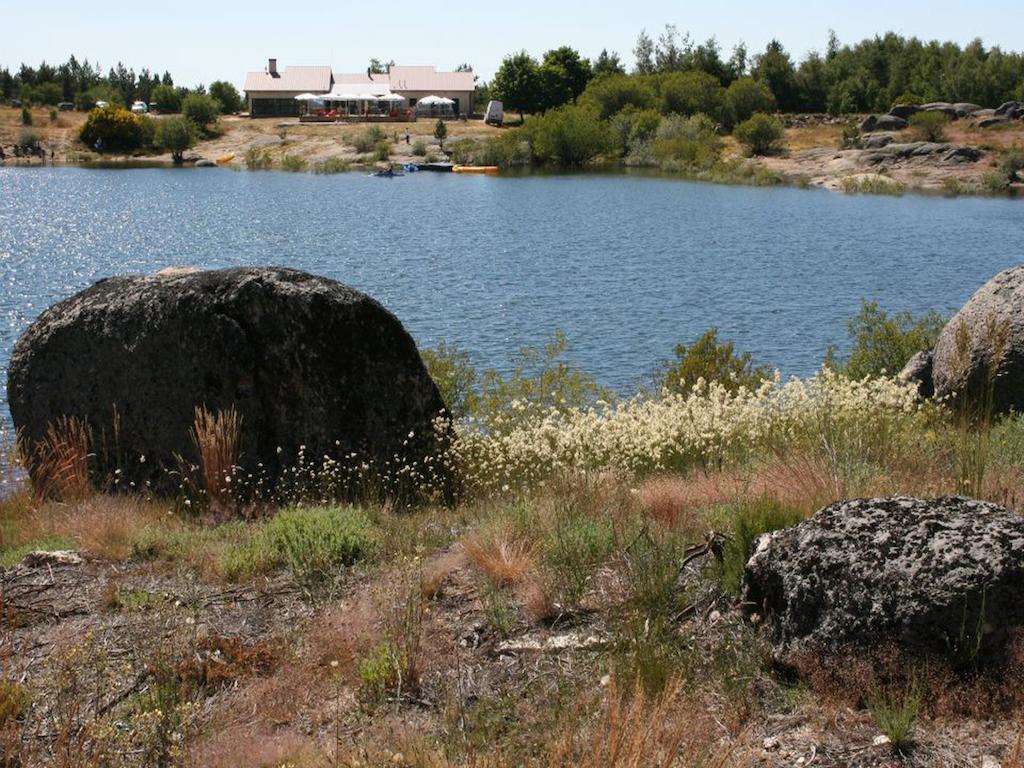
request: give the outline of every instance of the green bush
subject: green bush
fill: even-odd
[[[664,170],[698,171],[710,169],[719,161],[721,149],[721,141],[710,118],[704,115],[685,117],[678,115],[669,115],[662,119],[655,134],[652,149],[653,156]]]
[[[940,142],[945,141],[945,129],[950,121],[946,114],[936,111],[916,112],[909,119],[909,125],[917,139],[921,141]]]
[[[580,603],[594,574],[612,552],[615,538],[610,515],[600,512],[594,513],[571,506],[571,502],[566,508],[557,510],[553,523],[543,539],[541,558],[557,600],[565,606],[575,606]]]
[[[447,126],[443,120],[438,119],[435,125],[433,133],[434,138],[438,140],[440,146],[443,150],[444,142],[448,135],[448,131]]]
[[[1024,150],[1015,149],[1004,153],[997,164],[997,169],[1007,179],[1008,183],[1014,183],[1020,180],[1018,175],[1024,168]]]
[[[30,127],[27,126],[22,128],[19,132],[16,146],[23,151],[32,152],[37,150],[40,142],[40,138],[37,132]]]
[[[235,580],[267,572],[276,567],[286,567],[299,582],[310,583],[327,580],[336,568],[352,565],[369,557],[375,552],[377,544],[373,523],[363,511],[356,507],[284,508],[260,527],[248,541],[229,547],[224,556],[224,571],[227,578]]]
[[[749,155],[768,155],[781,150],[784,131],[781,123],[774,116],[760,112],[755,114],[749,119],[738,124],[735,128],[733,134],[737,141],[742,145]]]
[[[156,126],[153,141],[156,147],[171,154],[174,163],[179,164],[183,161],[183,153],[195,145],[197,128],[187,117],[174,117],[160,120]]]
[[[48,110],[48,115],[50,123],[57,123],[59,117],[57,109],[53,108]]]
[[[840,182],[841,190],[847,194],[858,194],[901,195],[905,192],[905,186],[902,182],[876,174],[861,176],[843,177]]]
[[[351,169],[351,163],[343,158],[333,157],[316,163],[313,167],[314,174],[331,174],[347,172]]]
[[[21,99],[24,104],[43,105],[56,105],[63,99],[63,90],[59,84],[54,82],[45,82],[34,86],[23,86],[21,93]]]
[[[181,101],[181,112],[184,117],[190,120],[202,130],[217,120],[220,114],[220,105],[216,100],[209,96],[201,94],[190,94]]]
[[[891,106],[918,106],[925,103],[926,99],[917,94],[910,92],[906,92],[895,99]]]
[[[28,108],[23,106],[21,112],[21,124],[24,126],[31,126],[33,122],[32,116],[30,111]]]
[[[387,161],[390,157],[391,149],[390,143],[386,141],[380,141],[373,147],[373,155],[375,160],[379,162]]]
[[[661,388],[674,392],[690,392],[701,377],[707,383],[718,382],[731,392],[737,392],[741,386],[753,391],[766,379],[772,379],[772,371],[765,366],[754,366],[750,353],[736,354],[733,341],[718,342],[718,328],[712,327],[691,345],[676,345],[674,352],[675,360],[662,363]]]
[[[671,114],[689,115],[704,114],[717,121],[724,121],[725,91],[717,78],[703,71],[689,71],[669,74],[661,79],[661,112],[666,115]]]
[[[598,113],[592,109],[570,105],[547,111],[544,115],[530,117],[522,129],[531,147],[533,157],[538,160],[568,166],[582,165],[612,150],[612,139],[607,123],[599,119]]]
[[[363,131],[347,137],[347,142],[353,146],[359,154],[364,154],[375,151],[377,145],[385,140],[386,136],[383,130],[378,126],[372,126]]]
[[[725,96],[727,124],[733,125],[746,121],[759,112],[770,113],[776,109],[775,97],[765,84],[748,77],[743,77],[732,82],[726,90]]]
[[[424,139],[418,138],[412,145],[412,154],[418,157],[422,157],[426,155],[428,150],[427,143]]]
[[[306,170],[307,166],[307,161],[303,158],[297,155],[286,154],[281,159],[281,166],[282,170],[290,172],[302,172]]]
[[[630,106],[640,110],[654,108],[657,104],[657,97],[648,78],[636,76],[614,75],[592,80],[578,100],[579,104],[593,107],[597,110],[599,117],[606,120]]]
[[[219,103],[221,113],[228,114],[242,110],[243,100],[234,85],[226,81],[214,81],[209,87],[209,95]]]
[[[437,386],[452,418],[461,419],[476,413],[479,407],[479,395],[476,389],[478,378],[477,372],[471,362],[469,353],[455,345],[442,341],[435,348],[421,350],[421,357],[429,374]]]
[[[902,753],[914,745],[915,728],[921,702],[921,696],[915,689],[894,694],[889,692],[877,693],[869,702],[869,707],[879,730],[889,738],[891,749]]]
[[[155,105],[161,113],[177,113],[181,111],[182,101],[182,96],[180,91],[175,87],[168,85],[161,85],[154,88],[150,96],[151,102],[151,106]]]
[[[852,351],[846,361],[836,361],[833,354],[829,355],[829,363],[853,379],[897,374],[912,356],[919,351],[932,349],[945,325],[946,319],[937,312],[931,311],[920,317],[914,317],[909,311],[890,315],[879,307],[877,301],[863,301],[859,313],[847,322],[847,329],[852,341]]]
[[[628,106],[610,119],[609,124],[613,140],[620,155],[626,156],[647,146],[652,142],[662,120],[661,114],[655,109],[639,110],[632,106]]]
[[[795,525],[803,519],[803,514],[799,510],[785,506],[774,500],[766,499],[745,502],[727,507],[722,511],[722,518],[731,526],[731,537],[726,543],[720,568],[721,583],[724,590],[733,596],[738,596],[742,589],[746,564],[753,552],[753,548],[757,538],[763,534]]]
[[[839,149],[851,149],[860,148],[861,144],[861,133],[860,128],[856,122],[847,122],[843,127]]]
[[[139,117],[122,107],[112,106],[93,109],[90,113],[79,134],[80,140],[86,145],[93,148],[100,142],[102,151],[129,151],[140,148],[144,143],[146,135],[145,127]]]
[[[244,164],[248,170],[265,170],[272,167],[273,161],[270,153],[266,150],[262,150],[256,147],[249,147],[246,151],[244,157]]]

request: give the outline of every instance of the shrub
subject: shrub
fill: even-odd
[[[724,589],[731,595],[738,596],[742,588],[746,563],[750,559],[756,539],[763,534],[795,525],[804,518],[799,510],[784,506],[774,500],[764,500],[745,502],[726,508],[723,512],[723,519],[731,521],[731,537],[725,545],[721,565],[721,582]]]
[[[905,191],[905,186],[902,182],[877,174],[843,177],[840,183],[842,191],[847,194],[863,194],[902,195]]]
[[[21,124],[25,126],[31,126],[33,122],[31,113],[28,108],[23,106],[21,112]]]
[[[30,127],[25,126],[19,131],[16,146],[26,152],[33,152],[37,150],[40,142],[40,138],[37,132]]]
[[[246,151],[244,157],[244,164],[248,170],[263,170],[271,168],[273,161],[269,152],[255,147],[249,147]]]
[[[419,137],[412,145],[412,154],[415,156],[422,157],[427,154],[427,144],[425,140]]]
[[[593,575],[611,553],[615,539],[610,515],[602,511],[594,513],[575,507],[571,500],[566,507],[556,510],[553,523],[541,542],[541,560],[549,576],[551,585],[559,602],[566,606],[577,606],[582,599]]]
[[[1020,171],[1024,170],[1024,150],[1015,149],[1007,152],[1000,159],[997,166],[998,171],[1003,174],[1009,183],[1013,183],[1018,181]]]
[[[448,135],[448,130],[446,124],[439,118],[434,127],[433,136],[439,141],[439,145],[443,150],[444,141]]]
[[[754,366],[750,353],[736,354],[733,341],[718,342],[718,328],[712,327],[691,345],[678,344],[674,350],[675,360],[662,363],[661,387],[669,391],[686,393],[692,390],[699,379],[720,384],[728,391],[734,393],[744,386],[749,390],[755,390],[764,380],[772,378],[772,371],[764,366]]]
[[[57,109],[51,108],[48,112],[48,116],[50,123],[57,123],[59,117]]]
[[[363,154],[374,151],[377,145],[385,140],[385,135],[383,130],[378,126],[372,126],[364,131],[348,137],[348,142],[355,148],[358,153]]]
[[[839,149],[852,149],[859,148],[861,144],[861,132],[857,122],[849,122],[843,125]]]
[[[181,111],[182,99],[182,93],[176,88],[169,85],[160,85],[153,89],[150,96],[151,102],[151,106],[155,104],[161,113],[177,113]]]
[[[607,124],[601,120],[594,110],[579,106],[567,105],[549,111],[543,115],[529,118],[523,130],[531,147],[533,156],[543,162],[551,162],[567,166],[582,165],[607,152],[612,148],[611,136]]]
[[[381,162],[386,161],[390,158],[391,146],[388,141],[380,141],[373,147],[373,156],[376,161]]]
[[[918,140],[932,142],[941,142],[945,140],[945,128],[949,122],[948,116],[942,112],[934,111],[917,112],[909,118],[909,125]]]
[[[717,121],[722,121],[724,116],[725,92],[717,78],[703,71],[690,71],[666,75],[661,82],[661,112],[666,115],[671,114],[691,115],[702,113]]]
[[[181,112],[184,117],[190,120],[201,129],[205,129],[209,125],[218,119],[220,112],[220,105],[216,100],[209,96],[201,94],[190,94],[181,101]]]
[[[649,144],[654,138],[662,119],[661,114],[655,109],[638,110],[630,105],[611,118],[609,122],[611,133],[620,155],[625,156],[631,152]]]
[[[173,162],[180,164],[183,160],[184,152],[194,146],[196,139],[196,127],[187,117],[176,117],[161,120],[156,125],[153,141],[157,147],[171,154]]]
[[[606,120],[630,106],[639,110],[654,108],[657,104],[657,98],[648,78],[623,75],[613,75],[592,80],[578,101],[582,105],[590,106],[596,109],[600,118]]]
[[[462,419],[476,412],[479,406],[479,396],[476,390],[478,375],[471,362],[469,353],[454,344],[450,345],[443,341],[433,348],[421,350],[421,357],[428,372],[438,388],[450,414],[453,419]]]
[[[663,169],[688,171],[707,170],[716,164],[720,158],[721,142],[715,131],[713,122],[706,115],[697,115],[690,117],[671,115],[662,119],[655,134],[652,149],[653,155]]]
[[[852,342],[852,347],[849,357],[839,364],[830,356],[830,364],[836,365],[849,377],[859,379],[867,376],[896,375],[916,352],[933,348],[946,322],[945,318],[933,310],[920,317],[914,317],[909,311],[890,315],[879,307],[877,301],[863,301],[859,313],[847,321],[847,329]]]
[[[30,697],[25,688],[16,682],[0,678],[0,729],[4,728],[8,722],[21,717],[29,707]]]
[[[730,84],[725,93],[726,114],[728,125],[734,125],[749,119],[757,112],[771,113],[776,109],[775,97],[765,84],[750,77],[744,77],[736,80]]]
[[[925,99],[919,95],[911,92],[906,92],[895,99],[891,106],[917,106],[925,103]]]
[[[915,728],[921,702],[921,695],[914,689],[896,694],[885,692],[877,694],[868,702],[871,712],[880,731],[889,738],[891,748],[898,752],[904,752],[913,746]]]
[[[319,174],[332,174],[345,172],[349,171],[351,167],[351,163],[347,160],[337,157],[332,157],[315,164],[313,168],[314,173]]]
[[[143,144],[145,132],[141,120],[135,115],[123,107],[110,106],[93,109],[90,113],[80,132],[80,140],[89,147],[99,147],[100,151],[128,151],[140,148]]]
[[[745,149],[749,155],[768,155],[781,150],[784,133],[781,123],[773,116],[761,112],[755,114],[749,119],[737,125],[734,130],[733,134],[736,139]]]
[[[307,162],[302,156],[287,154],[281,158],[281,166],[282,170],[290,172],[302,172],[306,170],[307,166]]]

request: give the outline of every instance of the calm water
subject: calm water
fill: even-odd
[[[521,344],[543,342],[557,327],[569,334],[574,360],[608,384],[626,390],[642,382],[675,346],[715,324],[742,349],[789,374],[806,374],[817,368],[829,342],[846,349],[845,322],[868,297],[890,310],[953,310],[994,273],[1023,260],[1024,202],[1014,200],[857,197],[814,191],[713,186],[643,176],[593,175],[486,178],[422,173],[391,180],[348,174],[332,176],[175,169],[113,170],[0,168],[0,366],[4,367],[16,337],[47,305],[107,275],[151,272],[169,265],[216,266],[270,264],[298,267],[341,280],[376,297],[401,319],[421,346],[454,340],[474,354],[478,364],[506,368]]]

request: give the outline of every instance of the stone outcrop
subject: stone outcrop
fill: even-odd
[[[931,398],[934,394],[933,371],[933,353],[929,350],[915,353],[905,365],[897,376],[900,380],[917,385],[918,395],[922,398]]]
[[[1024,624],[1024,517],[993,504],[954,497],[925,500],[903,497],[843,501],[826,507],[796,526],[760,536],[746,567],[744,597],[749,609],[762,617],[777,658],[783,661],[796,652],[839,652],[846,648],[872,649],[891,642],[910,654],[937,654],[970,661],[997,656],[1012,633]]]
[[[1001,272],[979,289],[946,325],[939,337],[934,352],[933,378],[936,397],[943,398],[955,392],[966,393],[976,402],[981,402],[991,385],[992,407],[997,412],[1024,409],[1024,264]]]
[[[159,492],[174,492],[179,459],[197,464],[198,453],[190,434],[197,405],[212,411],[234,407],[242,418],[240,465],[273,481],[303,453],[307,462],[362,460],[395,471],[397,463],[414,463],[421,471],[448,437],[436,435],[432,423],[446,406],[423,365],[414,342],[398,320],[375,300],[338,282],[291,269],[266,267],[199,271],[177,270],[159,275],[107,278],[43,312],[16,344],[9,367],[8,396],[14,423],[26,445],[36,444],[59,416],[84,418],[91,430],[92,470],[101,483],[119,468],[122,484],[149,485]]]

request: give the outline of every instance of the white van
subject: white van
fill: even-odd
[[[503,121],[503,102],[493,100],[488,102],[484,117],[485,124],[496,125],[502,125]]]
[[[148,112],[148,108],[146,103],[142,101],[135,101],[131,107],[131,111],[136,114],[144,114]]]

